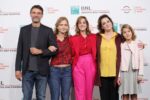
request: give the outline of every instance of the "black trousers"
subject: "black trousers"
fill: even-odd
[[[118,86],[119,85],[115,86],[114,81],[115,81],[115,77],[101,77],[101,87],[98,88],[100,88],[100,92],[101,100],[119,100]]]

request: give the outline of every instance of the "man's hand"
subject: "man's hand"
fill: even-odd
[[[36,55],[42,54],[43,53],[41,49],[38,49],[33,47],[31,48],[30,49],[31,54]]]
[[[54,46],[49,46],[48,49],[52,52],[54,52],[58,49]]]
[[[16,71],[15,73],[16,79],[18,79],[20,82],[22,79],[22,72],[20,71]]]

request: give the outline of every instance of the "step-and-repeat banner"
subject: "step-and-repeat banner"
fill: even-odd
[[[15,79],[15,66],[16,50],[19,33],[20,27],[31,23],[30,13],[30,9],[33,5],[37,4],[41,5],[44,9],[44,16],[42,20],[42,23],[50,27],[54,28],[55,23],[57,19],[61,16],[65,16],[69,19],[70,25],[70,34],[74,34],[75,27],[75,23],[78,16],[83,15],[87,17],[90,24],[90,27],[93,33],[97,33],[97,23],[98,17],[104,14],[108,14],[112,18],[114,22],[114,26],[117,31],[120,32],[120,28],[123,24],[127,23],[134,27],[137,36],[139,40],[143,41],[145,43],[144,56],[145,54],[144,61],[144,81],[142,84],[142,93],[139,95],[138,100],[150,100],[150,94],[149,96],[150,88],[150,76],[149,78],[150,72],[150,49],[149,45],[150,41],[150,5],[149,7],[150,1],[148,0],[12,0],[14,1],[8,0],[0,0],[0,100],[22,100],[21,82]],[[93,96],[93,100],[100,100],[99,92],[99,88],[95,87]],[[50,100],[50,96],[49,89],[47,89],[46,100]],[[33,100],[35,100],[35,94],[33,94]],[[73,91],[71,96],[73,99]]]

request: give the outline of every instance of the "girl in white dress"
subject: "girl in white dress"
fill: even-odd
[[[144,66],[143,61],[143,49],[141,49],[138,47],[138,43],[140,43],[134,39],[136,38],[133,28],[130,25],[126,24],[124,25],[123,25],[121,29],[121,33],[123,37],[125,40],[121,45],[121,62],[120,71],[118,79],[118,84],[120,85],[119,89],[119,93],[120,93],[123,100],[129,100],[130,97],[131,99],[132,100],[137,100],[137,94],[141,91],[140,84],[142,82],[143,78],[143,70]]]

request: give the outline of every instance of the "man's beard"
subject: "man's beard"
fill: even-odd
[[[33,23],[39,23],[40,21],[40,19],[34,18],[32,20]]]

